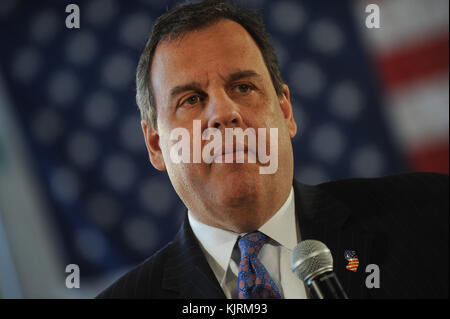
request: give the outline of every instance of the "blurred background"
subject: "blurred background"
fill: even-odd
[[[138,59],[157,16],[173,6],[175,1],[143,0],[35,1],[1,0],[0,9],[0,298],[91,298],[129,269],[141,262],[172,239],[179,227],[185,212],[165,173],[157,172],[149,162],[140,128],[140,117],[135,101],[134,74]],[[305,183],[314,184],[339,178],[380,176],[410,171],[427,171],[448,173],[449,119],[449,7],[448,0],[321,1],[269,0],[241,1],[241,5],[260,9],[277,51],[283,77],[291,89],[295,117],[300,131],[293,141],[295,156],[295,177]],[[70,3],[78,4],[81,16],[79,29],[67,29],[65,8]],[[380,9],[380,29],[366,28],[366,5],[376,3]],[[67,264],[77,264],[80,269],[80,288],[66,289]]]

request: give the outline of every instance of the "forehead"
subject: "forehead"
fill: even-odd
[[[269,76],[260,50],[253,38],[240,24],[230,20],[222,20],[210,26],[197,30],[189,32],[180,37],[170,41],[166,40],[160,43],[156,49],[151,68],[151,79],[156,98],[171,87],[183,84],[190,81],[206,81],[219,75],[225,77],[229,74],[241,70],[252,69],[264,76]]]

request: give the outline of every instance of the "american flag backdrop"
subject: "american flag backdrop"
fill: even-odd
[[[122,273],[151,255],[174,237],[184,215],[184,207],[174,191],[166,174],[156,171],[149,162],[140,127],[140,117],[135,100],[135,67],[156,18],[176,1],[148,0],[122,1],[117,0],[39,1],[1,0],[0,5],[0,127],[0,178],[0,235],[0,251],[5,267],[0,269],[0,296],[47,297],[53,293],[38,288],[39,259],[54,260],[55,269],[48,273],[58,272],[53,294],[68,293],[64,283],[64,265],[77,264],[81,271],[81,288],[74,296],[90,297]],[[271,0],[242,1],[238,3],[261,10],[278,55],[283,78],[290,87],[295,117],[300,131],[293,140],[296,179],[313,184],[340,178],[379,176],[407,171],[434,171],[448,173],[448,123],[449,119],[448,62],[448,0],[319,1]],[[67,29],[65,8],[72,2],[80,7],[81,25],[80,29]],[[380,6],[380,29],[367,29],[365,8],[371,2]],[[41,228],[37,213],[21,217],[32,209],[13,209],[34,200],[35,194],[47,226]],[[51,258],[43,258],[38,251],[45,251],[47,242],[57,246]],[[13,240],[14,236],[31,238],[23,247]],[[12,180],[31,181],[29,191]],[[27,173],[13,165],[24,160]],[[43,242],[38,229],[49,229],[42,234],[51,238]],[[1,273],[6,269],[18,279]],[[16,257],[27,252],[29,257]]]

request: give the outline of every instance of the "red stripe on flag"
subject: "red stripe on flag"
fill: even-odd
[[[444,173],[449,174],[449,142],[447,139],[446,141],[436,142],[432,144],[421,147],[415,150],[412,150],[408,152],[409,161],[412,168],[417,171],[427,171]]]
[[[400,50],[386,54],[379,53],[376,59],[376,64],[380,73],[381,78],[387,90],[394,90],[417,80],[429,77],[433,75],[448,72],[449,64],[449,36],[448,32],[444,34],[423,40],[410,47],[404,47]]]

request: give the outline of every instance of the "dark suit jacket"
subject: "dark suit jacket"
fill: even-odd
[[[350,298],[448,298],[448,248],[449,182],[448,175],[425,173],[411,173],[371,179],[350,179],[325,183],[315,186],[307,185],[294,181],[295,205],[300,228],[301,239],[316,239],[326,244],[332,253],[335,273]],[[220,286],[206,260],[186,218],[175,239],[144,262],[129,272],[100,294],[97,298],[225,298]],[[368,264],[378,264],[380,272],[380,288],[367,288],[365,282],[368,275],[365,271]],[[355,250],[361,263],[355,273],[346,269],[347,261],[344,257],[345,250]]]

